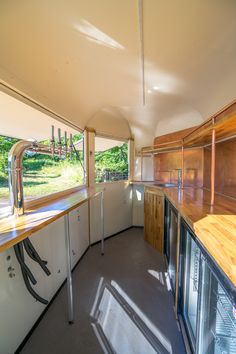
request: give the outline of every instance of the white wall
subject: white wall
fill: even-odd
[[[153,167],[154,169],[153,162],[153,157],[151,156],[146,156],[144,157],[143,158],[143,181],[153,181],[154,176],[153,173]],[[134,180],[138,181],[141,180],[141,157],[137,157],[136,155],[135,159],[134,176]]]
[[[110,236],[131,226],[132,226],[132,186],[125,181],[117,181],[115,182],[111,182],[103,183],[99,184],[105,188],[104,195],[104,233],[105,237]],[[100,217],[101,213],[100,204],[100,197],[91,200],[90,204],[91,226],[91,244],[101,239],[101,221]]]
[[[144,226],[144,185],[133,184],[133,226]]]

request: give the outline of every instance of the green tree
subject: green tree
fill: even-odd
[[[95,159],[96,171],[102,173],[106,171],[115,172],[117,173],[128,174],[128,147],[127,143],[124,143],[121,147],[117,146],[103,152],[99,152],[95,153]],[[102,179],[98,177],[97,182],[101,181]]]
[[[8,153],[13,145],[18,141],[18,139],[2,136],[0,136],[0,181],[1,185],[6,185],[7,183],[8,175],[7,177],[8,159]]]

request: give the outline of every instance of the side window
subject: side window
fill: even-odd
[[[127,142],[97,137],[95,139],[95,159],[96,179],[96,183],[112,181],[123,180],[128,180],[128,146]]]

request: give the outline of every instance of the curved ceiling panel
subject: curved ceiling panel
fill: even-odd
[[[120,1],[101,0],[97,1],[87,0],[71,0],[65,1],[51,0],[33,1],[29,0],[17,1],[8,1],[2,0],[0,6],[0,41],[1,47],[0,70],[0,78],[4,81],[33,98],[47,107],[78,124],[82,129],[94,113],[106,106],[117,106],[127,104],[137,105],[141,100],[139,53],[139,38],[137,21],[138,9],[136,0]]]
[[[235,98],[235,92],[234,88],[236,76],[235,60],[236,56],[236,43],[235,39],[236,27],[236,2],[232,0],[209,0],[203,1],[189,0],[173,1],[149,0],[144,2],[144,35],[145,57],[146,98],[147,104],[157,106],[158,119],[168,118],[167,113],[174,110],[178,105],[183,103],[192,107],[193,111],[197,110],[205,118]]]
[[[129,124],[128,122],[117,109],[111,107],[105,108],[97,112],[88,122],[87,126],[95,129],[97,134],[101,136],[108,136],[116,138],[127,139],[131,138],[132,136]]]
[[[139,26],[138,0],[75,0],[61,1],[1,0],[0,5],[0,44],[1,48],[0,67],[0,79],[53,111],[84,128],[96,113],[103,109],[112,107],[127,119],[139,146],[151,144],[157,130],[162,126],[170,127],[175,119],[176,124],[187,127],[192,116],[204,119],[235,98],[236,69],[235,65],[236,51],[236,0],[182,0],[176,1],[164,0],[143,0],[143,24],[144,64],[146,107],[142,106],[141,52]],[[108,125],[116,124],[114,116],[110,115]],[[180,107],[189,107],[181,113]]]
[[[201,115],[198,111],[192,109],[192,107],[188,107],[187,105],[180,105],[174,109],[176,110],[170,111],[168,113],[167,118],[162,119],[158,122],[156,127],[155,136],[159,136],[163,135],[184,129],[190,128],[199,125],[203,123],[203,119]]]

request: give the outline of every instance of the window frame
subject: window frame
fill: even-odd
[[[95,172],[94,181],[95,185],[97,185],[107,183],[124,182],[128,182],[130,179],[130,168],[129,149],[129,140],[131,139],[112,136],[96,133],[94,139],[94,168]],[[96,152],[96,137],[111,140],[113,140],[123,142],[123,144],[127,144],[127,163],[128,167],[127,174],[127,178],[125,179],[110,180],[106,181],[96,182],[97,171],[96,166],[95,156]],[[107,151],[109,150],[113,148],[111,148],[106,150],[104,151]]]
[[[84,163],[83,165],[84,171],[84,175],[83,184],[79,184],[69,188],[60,191],[47,194],[40,196],[36,196],[31,199],[24,198],[24,206],[25,210],[30,210],[28,209],[34,208],[42,204],[59,199],[63,199],[62,198],[79,191],[87,187],[87,178],[86,167]],[[9,205],[1,208],[2,209],[6,208],[6,212],[3,212],[0,216],[0,220],[7,218],[11,216],[10,210],[11,206],[9,201]],[[84,159],[85,161],[85,153],[84,144],[83,146],[83,151]],[[8,138],[9,137],[1,134],[0,135],[0,136]],[[18,141],[23,140],[25,139],[18,139]],[[8,189],[9,187],[9,182],[8,184]],[[24,188],[24,183],[23,185],[23,190]],[[84,136],[84,131],[83,134]],[[23,178],[24,180],[24,175]]]

